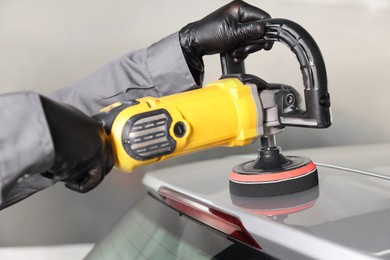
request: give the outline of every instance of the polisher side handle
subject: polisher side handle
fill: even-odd
[[[327,75],[324,61],[320,49],[310,34],[300,25],[292,21],[284,19],[271,19],[266,22],[266,32],[264,36],[264,40],[269,41],[278,41],[288,46],[297,57],[303,77],[304,90],[306,109],[305,111],[300,110],[287,112],[283,115],[283,108],[279,109],[279,119],[281,124],[285,126],[295,126],[321,128],[325,128],[331,126],[330,99],[327,86]],[[279,106],[283,106],[284,100],[280,100]]]
[[[253,44],[257,43],[262,44],[269,41],[273,42],[278,41],[288,46],[297,57],[303,77],[304,91],[306,110],[297,109],[292,111],[285,112],[284,107],[288,105],[287,97],[281,96],[277,101],[279,108],[279,121],[282,126],[290,126],[324,128],[331,126],[330,99],[327,87],[327,75],[324,61],[320,49],[310,34],[300,25],[292,21],[285,19],[268,19],[263,21],[265,22],[266,32],[262,39],[249,43]],[[224,75],[229,74],[245,74],[245,69],[244,62],[235,63],[230,52],[221,54],[221,60],[222,72]]]

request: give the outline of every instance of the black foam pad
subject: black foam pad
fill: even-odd
[[[252,197],[265,197],[278,196],[290,194],[304,191],[314,187],[318,185],[318,173],[316,168],[315,170],[307,174],[302,176],[289,179],[274,181],[276,182],[237,182],[233,180],[229,180],[229,186],[231,194],[239,196]]]

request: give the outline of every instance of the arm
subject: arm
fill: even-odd
[[[112,169],[113,163],[112,149],[102,125],[93,119],[71,106],[59,103],[32,92],[22,92],[4,95],[0,95],[0,123],[1,127],[0,138],[0,209],[8,206],[38,191],[48,187],[58,181],[63,181],[68,188],[80,192],[86,192],[97,186],[108,172]]]
[[[122,100],[129,100],[146,96],[151,96],[158,97],[180,92],[199,87],[192,76],[182,52],[178,37],[178,33],[175,33],[150,46],[150,47],[129,53],[117,59],[103,67],[87,77],[53,93],[51,97],[59,101],[71,104],[89,115],[96,114],[100,109],[117,101]],[[201,73],[199,77],[204,76]],[[201,78],[196,80],[200,82]]]
[[[38,94],[30,92],[24,92],[22,93],[7,94],[0,96],[0,186],[0,208],[10,205],[38,191],[50,186],[54,183],[52,180],[45,178],[38,174],[31,174],[45,171],[52,165],[54,158],[54,149],[49,130],[40,101]]]

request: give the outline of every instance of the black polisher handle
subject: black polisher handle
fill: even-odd
[[[280,112],[279,117],[280,123],[284,126],[295,126],[304,127],[325,128],[331,126],[330,98],[327,87],[327,75],[324,61],[320,49],[310,34],[300,25],[292,21],[285,19],[268,19],[263,21],[265,22],[265,34],[261,40],[257,41],[260,45],[269,41],[273,42],[277,41],[287,45],[296,56],[300,65],[303,79],[306,110],[291,111],[287,113]],[[245,74],[245,69],[244,62],[235,63],[232,57],[232,53],[228,52],[221,54],[221,60],[222,72],[224,75],[229,74]],[[256,42],[249,42],[252,44]]]

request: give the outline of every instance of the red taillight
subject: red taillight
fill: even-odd
[[[181,213],[205,224],[206,225],[250,246],[261,249],[260,245],[255,241],[245,228],[239,218],[228,213],[222,211],[190,197],[164,187],[162,187],[157,191],[167,204]]]

